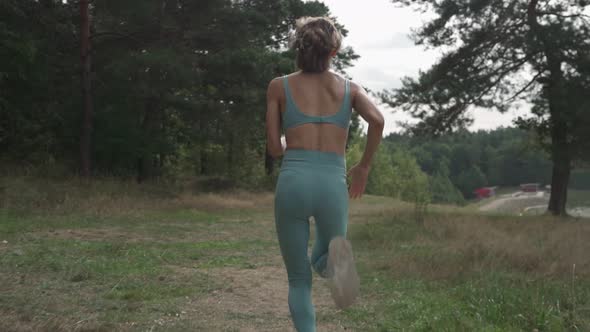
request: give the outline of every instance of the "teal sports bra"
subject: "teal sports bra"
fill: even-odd
[[[345,93],[343,102],[338,112],[334,114],[326,116],[315,116],[307,115],[299,110],[293,99],[289,88],[287,76],[283,76],[283,82],[286,98],[286,108],[282,115],[282,120],[283,130],[284,130],[304,124],[309,123],[328,123],[333,124],[344,129],[348,129],[350,121],[352,110],[350,98],[350,84],[349,80],[345,80]]]

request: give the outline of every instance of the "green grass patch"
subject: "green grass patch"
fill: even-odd
[[[68,239],[34,239],[22,243],[0,256],[0,264],[10,269],[29,273],[36,272],[60,273],[66,275],[66,280],[115,277],[134,275],[141,275],[146,276],[159,274],[163,265],[172,264],[183,266],[203,265],[207,267],[224,266],[241,266],[248,265],[247,261],[274,243],[256,240],[250,241],[216,241],[194,242],[160,243],[135,243],[96,241],[84,241]],[[236,252],[241,255],[227,255]]]
[[[147,213],[139,218],[145,221],[152,220],[156,220],[160,222],[169,223],[187,223],[189,224],[198,223],[196,224],[203,223],[208,225],[221,222],[222,220],[219,215],[203,211],[192,209],[174,209],[176,210],[162,211],[155,211]]]
[[[7,240],[19,236],[24,233],[70,229],[78,230],[83,229],[113,227],[134,235],[147,235],[154,237],[177,236],[188,232],[201,231],[206,231],[208,227],[225,223],[236,223],[232,221],[227,221],[214,214],[196,210],[186,209],[163,211],[147,211],[143,213],[134,213],[126,215],[118,215],[114,216],[86,214],[82,213],[52,214],[45,213],[37,214],[29,212],[23,213],[18,211],[6,209],[0,209],[0,240]]]
[[[569,207],[589,207],[590,209],[590,190],[569,190],[568,193],[568,202],[567,202]]]
[[[365,271],[362,288],[364,297],[369,299],[369,305],[354,307],[345,311],[348,322],[353,330],[360,329],[367,331],[531,331],[535,329],[542,331],[559,331],[586,330],[590,328],[587,313],[574,310],[572,303],[576,302],[578,306],[586,306],[590,303],[588,295],[590,284],[586,283],[580,285],[578,290],[573,297],[568,286],[556,281],[537,280],[533,281],[526,280],[526,276],[497,273],[487,275],[473,276],[467,279],[448,281],[427,282],[417,279],[397,279],[385,274]]]

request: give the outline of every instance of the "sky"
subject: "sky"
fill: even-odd
[[[424,14],[415,12],[408,8],[400,8],[387,0],[321,0],[329,7],[331,12],[337,19],[349,32],[347,37],[343,41],[343,46],[352,46],[356,53],[362,56],[356,62],[354,67],[347,70],[354,81],[374,91],[399,87],[401,78],[405,76],[417,76],[419,69],[426,70],[434,63],[437,58],[438,52],[431,50],[426,50],[421,46],[415,46],[408,36],[412,28],[420,27],[428,17]],[[487,129],[493,129],[502,126],[510,126],[514,117],[527,113],[525,107],[502,114],[492,111],[479,109],[471,112],[474,122],[470,130]],[[385,134],[399,130],[398,121],[412,121],[411,117],[401,111],[395,112],[391,109],[384,106],[382,110],[386,120]]]

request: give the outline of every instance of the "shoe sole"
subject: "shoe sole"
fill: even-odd
[[[353,304],[359,293],[360,280],[355,267],[352,250],[350,242],[341,237],[333,238],[329,245],[328,264],[327,268],[330,279],[329,283],[331,294],[337,308],[343,309]]]

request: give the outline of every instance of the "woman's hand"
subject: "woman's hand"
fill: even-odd
[[[348,171],[348,175],[350,176],[351,180],[349,191],[349,195],[351,199],[360,198],[363,194],[366,187],[370,167],[364,166],[359,164],[354,166]]]
[[[287,146],[286,139],[284,135],[282,135],[280,139],[281,145],[283,152],[283,154],[286,150]]]

